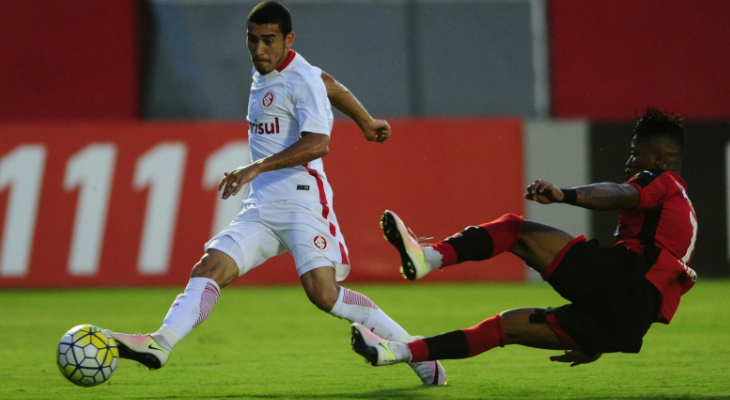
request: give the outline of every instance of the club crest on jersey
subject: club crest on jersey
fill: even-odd
[[[272,105],[273,105],[275,98],[274,91],[270,91],[266,93],[262,99],[262,104],[264,108],[268,108]]]
[[[313,246],[322,251],[323,251],[327,250],[328,246],[328,242],[326,238],[324,236],[317,234],[312,237],[312,242]]]

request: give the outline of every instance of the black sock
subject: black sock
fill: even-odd
[[[429,359],[435,360],[438,359],[456,359],[467,358],[469,354],[469,347],[466,335],[461,329],[454,331],[423,339],[427,345],[429,350]]]
[[[476,261],[485,260],[491,257],[493,253],[494,244],[491,236],[487,230],[480,226],[470,226],[458,234],[443,240],[453,247],[456,253],[458,263],[466,261]]]

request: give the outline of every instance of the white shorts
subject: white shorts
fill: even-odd
[[[315,202],[311,203],[286,201],[257,205],[245,205],[243,209],[226,228],[205,244],[205,251],[211,248],[222,251],[234,259],[238,267],[240,276],[260,265],[270,258],[288,251],[294,258],[299,277],[311,270],[321,267],[335,267],[337,281],[345,280],[350,270],[348,251],[333,211],[329,207]]]

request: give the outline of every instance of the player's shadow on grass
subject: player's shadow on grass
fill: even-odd
[[[428,398],[438,394],[436,391],[445,389],[422,386],[421,387],[381,390],[364,393],[335,394],[335,393],[317,395],[315,394],[303,394],[291,396],[293,394],[252,394],[230,395],[216,395],[204,396],[194,395],[190,398],[201,399],[311,399],[367,399],[369,400],[423,398],[425,394],[422,390],[436,390],[428,394]],[[573,398],[576,400],[598,400],[607,399],[630,400],[636,399],[645,400],[655,399],[660,400],[682,400],[687,399],[698,400],[730,400],[730,396],[664,396],[649,395],[645,396],[619,397],[603,397],[599,396],[580,398]],[[178,395],[171,395],[169,396],[161,396],[143,397],[139,399],[176,399],[185,398]],[[487,399],[491,398],[490,396],[476,395],[465,398],[480,398]],[[498,394],[493,398],[505,398]],[[447,394],[447,398],[458,398]],[[557,393],[554,398],[560,397]]]
[[[270,394],[212,395],[206,396],[194,395],[190,398],[201,399],[298,399],[368,399],[366,400],[423,398],[423,390],[439,390],[439,388],[422,386],[411,388],[390,389],[359,393],[337,393],[319,394],[321,395],[303,393],[298,395],[286,394]],[[171,395],[169,396],[159,396],[143,397],[139,399],[153,400],[162,399],[176,399],[185,398],[178,395]]]
[[[667,396],[648,395],[644,396],[629,396],[625,397],[609,396],[586,397],[580,398],[581,397],[571,398],[577,400],[632,400],[650,400],[654,399],[659,400],[685,400],[689,399],[694,400],[730,400],[730,396],[696,396],[692,395],[684,396]],[[556,396],[557,399],[560,396]]]

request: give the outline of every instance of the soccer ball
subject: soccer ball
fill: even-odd
[[[63,376],[76,385],[87,387],[98,385],[108,380],[113,374],[117,365],[119,354],[116,342],[111,336],[96,326],[86,324],[75,326],[63,335],[58,346],[57,359],[57,364]]]

